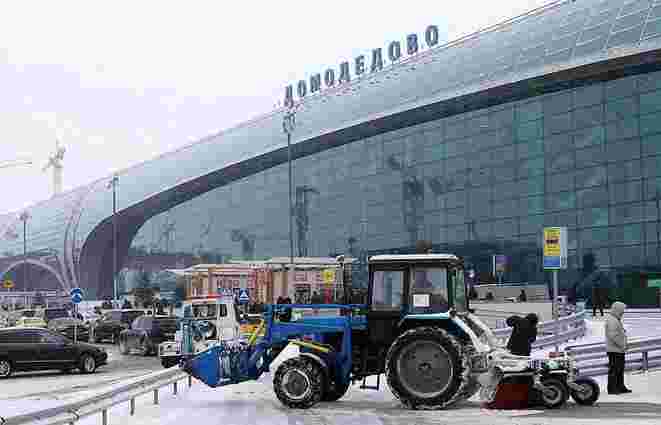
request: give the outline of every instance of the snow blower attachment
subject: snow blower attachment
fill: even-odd
[[[499,345],[490,329],[469,309],[462,258],[447,254],[418,254],[414,255],[381,255],[369,258],[369,281],[367,305],[326,304],[316,305],[267,305],[261,326],[247,339],[236,338],[219,344],[196,354],[190,348],[195,332],[201,332],[192,321],[184,322],[182,369],[211,387],[218,387],[257,379],[270,368],[271,363],[288,344],[298,345],[298,356],[283,361],[272,376],[275,395],[284,405],[294,408],[308,408],[320,401],[333,402],[343,397],[353,382],[384,374],[391,392],[405,406],[412,409],[443,409],[472,397],[480,388],[479,376],[485,375],[486,392],[494,392],[510,359],[492,354],[500,352]],[[525,357],[525,370],[530,365]],[[515,361],[515,369],[523,363]]]

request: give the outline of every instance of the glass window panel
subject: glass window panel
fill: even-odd
[[[574,145],[577,149],[593,145],[596,145],[604,143],[605,137],[605,128],[602,126],[596,126],[598,127],[587,128],[577,131],[573,133]]]
[[[637,78],[637,86],[639,92],[643,92],[661,90],[661,71],[658,71],[640,75]],[[642,102],[642,94],[641,96],[641,104]]]
[[[637,116],[631,116],[626,119],[618,121],[611,122],[606,125],[606,143],[618,140],[628,138],[638,137],[639,133],[638,128],[639,128]],[[657,119],[661,117],[656,117]]]
[[[598,13],[594,13],[593,12],[586,25],[594,26],[595,25],[604,23],[604,22],[613,20],[619,13],[621,6],[620,4],[611,4],[607,1],[606,1],[599,5]]]
[[[557,226],[576,227],[576,210],[569,210],[558,212],[545,214],[544,222],[545,226]]]
[[[516,179],[517,173],[517,167],[513,164],[508,164],[507,166],[503,167],[494,168],[492,173],[492,177],[495,182],[499,182],[510,181]]]
[[[459,120],[459,121],[448,123],[446,126],[446,130],[445,134],[447,139],[454,139],[467,136],[466,125],[466,120]]]
[[[545,64],[556,64],[564,62],[570,60],[572,52],[572,48],[567,48],[569,49],[561,50],[551,54],[547,54],[544,59]]]
[[[491,151],[492,157],[491,157],[493,165],[501,164],[507,161],[511,161],[516,159],[516,145],[509,145],[507,146],[501,147]]]
[[[541,119],[536,121],[530,121],[519,124],[517,128],[517,140],[522,141],[526,141],[531,140],[538,139],[542,137],[542,123]]]
[[[638,180],[622,183],[618,183],[610,185],[610,193],[611,203],[622,203],[640,201],[642,196],[642,182]]]
[[[526,158],[540,155],[544,153],[544,139],[538,139],[520,143],[517,145],[518,153],[519,158],[523,159]]]
[[[609,182],[617,182],[636,179],[640,178],[642,175],[642,164],[640,160],[632,160],[634,161],[629,161],[613,163],[608,164],[608,174]]]
[[[519,123],[526,121],[536,120],[542,117],[543,111],[542,107],[542,103],[538,100],[534,100],[529,102],[525,103],[518,104],[516,108],[516,118]]]
[[[588,167],[589,166],[598,165],[606,161],[606,154],[605,147],[601,145],[595,146],[578,150],[575,152],[576,158],[576,168]]]
[[[471,169],[468,173],[468,178],[471,186],[481,186],[490,184],[492,180],[490,169]]]
[[[460,225],[458,226],[449,226],[447,229],[447,239],[449,243],[464,243],[467,238],[467,230],[465,225]]]
[[[610,48],[626,44],[632,44],[638,42],[640,39],[643,28],[642,24],[635,27],[622,31],[613,34],[608,41],[607,48]]]
[[[645,180],[645,200],[654,200],[658,195],[661,199],[661,178],[653,178]]]
[[[500,202],[495,202],[493,205],[493,214],[494,218],[500,218],[513,217],[518,215],[518,200],[514,199],[504,201]]]
[[[656,156],[654,157],[650,157],[644,158],[643,162],[643,166],[644,176],[647,177],[661,176],[661,156]]]
[[[545,209],[548,211],[554,211],[558,210],[571,209],[576,207],[576,197],[574,192],[569,191],[567,192],[563,192],[551,194],[547,194],[546,198]]]
[[[661,236],[661,224],[657,223],[655,219],[655,221],[644,223],[644,228],[643,235],[647,242],[656,244]]]
[[[493,195],[494,199],[501,199],[516,198],[519,194],[519,183],[515,181],[500,183],[493,186]]]
[[[509,106],[504,109],[492,112],[489,115],[489,120],[490,126],[497,128],[508,126],[512,126],[514,119],[514,108],[511,106]]]
[[[526,217],[521,217],[519,220],[519,230],[522,234],[535,233],[540,233],[544,227],[545,215],[531,215]]]
[[[542,157],[535,158],[524,160],[520,162],[519,171],[519,177],[522,178],[535,176],[544,174],[544,158]]]
[[[567,49],[571,49],[575,44],[579,35],[578,31],[573,33],[567,33],[568,35],[557,38],[551,41],[552,42],[548,45],[547,52],[553,53]]]
[[[425,314],[432,313],[447,312],[449,306],[447,289],[448,269],[444,268],[427,268],[417,267],[412,270],[411,276],[410,295],[409,305],[411,305],[413,314]],[[427,298],[425,303],[417,303],[419,297]]]
[[[553,172],[565,170],[569,170],[574,168],[574,153],[571,151],[566,153],[555,155],[547,158],[546,166],[548,171]]]
[[[577,191],[577,197],[579,208],[583,208],[606,205],[608,204],[608,192],[605,186],[601,186]]]
[[[491,233],[493,237],[500,238],[504,238],[509,239],[513,237],[513,235],[518,234],[518,227],[516,219],[509,219],[505,220],[498,220],[491,223],[492,232]]]
[[[519,180],[518,184],[519,188],[518,192],[522,197],[525,196],[536,195],[544,193],[544,176],[539,177],[521,180]]]
[[[661,132],[661,113],[650,114],[644,115],[640,117],[640,131],[641,135],[645,135],[657,133]]]
[[[661,19],[654,19],[656,20],[651,20],[647,22],[644,29],[642,38],[646,38],[658,36],[661,32]]]
[[[575,173],[576,188],[583,188],[587,187],[598,186],[606,184],[606,167],[602,166],[593,167],[577,170],[576,169]]]
[[[628,13],[623,10],[620,17],[615,20],[612,30],[614,33],[633,27],[640,26],[643,22],[648,14],[647,10],[636,13]]]
[[[635,203],[631,204],[625,204],[612,206],[610,209],[610,219],[612,224],[623,224],[639,222],[643,220],[644,212],[644,208],[642,203]]]
[[[546,184],[547,192],[552,193],[571,190],[574,190],[574,173],[572,172],[559,173],[561,174],[548,175],[545,180],[546,180]]]
[[[661,134],[656,134],[644,137],[643,137],[641,141],[642,145],[642,152],[645,156],[661,154]]]
[[[638,158],[640,157],[640,141],[636,137],[635,139],[631,139],[608,143],[606,146],[608,161],[613,161],[613,162]]]
[[[579,226],[585,227],[600,226],[608,226],[609,222],[608,217],[608,208],[601,207],[597,208],[591,208],[580,210],[578,213],[578,222]]]
[[[605,23],[603,24],[584,29],[581,38],[581,42],[586,42],[606,37],[610,33],[611,23]]]
[[[643,264],[644,260],[643,250],[641,245],[635,245],[633,246],[613,247],[611,250],[612,265],[615,267],[623,267],[638,266]]]
[[[605,105],[605,117],[606,121],[611,121],[624,119],[629,117],[638,113],[638,106],[635,97],[630,97],[613,100],[607,96],[607,102]]]
[[[603,37],[587,42],[583,44],[577,45],[574,50],[574,56],[575,58],[589,55],[597,52],[603,49],[607,39],[607,36],[603,36]]]
[[[587,127],[593,127],[601,124],[604,118],[604,114],[603,105],[599,104],[600,105],[595,105],[585,108],[577,109],[573,111],[574,128],[579,129]]]
[[[374,273],[374,291],[372,303],[372,309],[382,311],[398,311],[402,308],[404,275],[404,271],[378,271]]]
[[[590,248],[605,246],[609,245],[609,227],[596,227],[592,228],[584,229],[580,231],[580,244],[583,249]]]
[[[640,94],[640,113],[645,114],[661,110],[661,90],[644,93]]]
[[[563,113],[569,111],[571,108],[572,94],[570,90],[565,91],[560,93],[544,97],[542,101],[544,115],[550,115]]]
[[[544,119],[544,132],[546,136],[553,134],[562,133],[571,130],[572,125],[571,114],[569,113],[563,113],[565,114],[550,115],[546,115]]]
[[[620,245],[625,244],[637,244],[641,242],[643,233],[643,227],[641,223],[632,224],[621,226],[617,226],[611,227],[610,232],[610,238],[612,243]]]
[[[544,212],[544,195],[538,195],[519,199],[519,215],[538,214]]]
[[[595,105],[603,103],[604,99],[604,87],[602,83],[598,83],[586,86],[577,88],[573,90],[574,94],[574,108],[580,108]]]
[[[650,0],[635,0],[624,5],[620,13],[621,16],[627,15],[641,10],[645,10],[645,14],[647,13],[652,3]]]
[[[655,5],[652,9],[650,13],[650,15],[648,19],[652,20],[661,17],[661,5]]]

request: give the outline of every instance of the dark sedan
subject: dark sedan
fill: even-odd
[[[109,340],[114,344],[119,341],[119,334],[125,329],[129,329],[131,324],[136,318],[145,314],[144,310],[130,309],[125,310],[114,310],[106,312],[103,316],[91,324],[89,332],[89,342],[94,343],[100,342],[103,340]]]
[[[104,350],[88,343],[75,343],[62,335],[46,329],[38,328],[6,328],[0,330],[0,378],[6,378],[16,371],[57,370],[68,372],[78,369],[83,373],[93,373],[98,367],[107,363],[108,355]]]
[[[173,340],[179,324],[178,318],[171,316],[155,316],[145,315],[135,319],[130,328],[121,332],[119,339],[120,349],[120,354],[128,354],[132,351],[136,351],[142,355],[156,355],[157,353],[159,344],[165,341]]]
[[[81,320],[70,317],[66,318],[62,318],[54,319],[48,322],[48,329],[61,334],[72,340],[81,341],[88,341],[89,337],[89,327]]]

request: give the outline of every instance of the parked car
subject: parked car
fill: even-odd
[[[47,308],[43,310],[41,316],[46,323],[47,324],[52,320],[60,318],[66,318],[70,317],[70,313],[67,309],[60,307],[56,308]]]
[[[158,345],[165,341],[173,340],[179,324],[179,319],[172,316],[160,316],[144,315],[135,319],[132,324],[130,329],[126,329],[121,332],[119,338],[119,349],[121,354],[128,354],[132,351],[136,351],[145,356],[158,354]]]
[[[83,373],[93,373],[98,367],[107,363],[108,354],[104,350],[92,345],[84,343],[76,343],[63,336],[46,329],[38,328],[13,328],[0,329],[0,378],[6,378],[16,371],[49,370],[53,369],[68,372],[78,369]]]
[[[89,327],[89,342],[93,343],[100,342],[104,340],[110,340],[113,344],[118,342],[120,333],[125,329],[130,329],[132,322],[138,317],[144,315],[144,311],[137,309],[129,309],[125,310],[111,310],[106,312]]]
[[[10,312],[8,316],[8,326],[16,326],[18,320],[22,317],[33,317],[38,314],[37,310],[29,309],[22,309],[16,310]]]
[[[51,320],[48,324],[47,328],[52,331],[56,332],[63,335],[72,340],[74,340],[74,333],[77,341],[89,341],[89,328],[83,321],[70,317],[67,318],[60,318]]]
[[[28,327],[45,328],[47,325],[43,319],[39,317],[27,317],[23,316],[18,319],[15,326],[20,327]]]

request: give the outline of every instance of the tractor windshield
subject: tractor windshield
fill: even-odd
[[[468,301],[463,269],[457,268],[452,273],[453,305],[456,311],[463,312],[467,311],[468,307]]]
[[[409,303],[412,314],[423,314],[447,312],[449,308],[448,295],[448,269],[439,267],[415,267],[411,269],[410,298]]]

